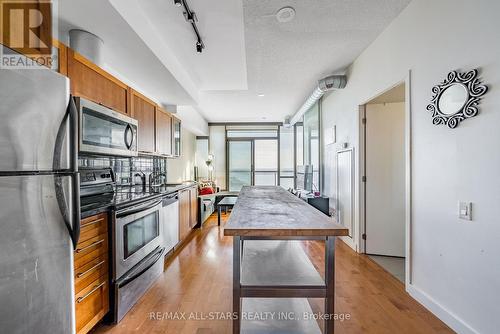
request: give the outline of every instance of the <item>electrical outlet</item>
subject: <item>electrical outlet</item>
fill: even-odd
[[[471,221],[472,219],[472,203],[470,202],[459,202],[459,218],[465,220]]]

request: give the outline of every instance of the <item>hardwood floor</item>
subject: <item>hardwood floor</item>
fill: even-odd
[[[202,229],[194,230],[184,248],[177,251],[167,260],[165,272],[117,326],[99,325],[93,332],[97,334],[133,333],[204,334],[220,334],[231,333],[231,320],[203,320],[202,316],[208,317],[210,311],[216,318],[223,318],[221,313],[231,312],[232,294],[232,238],[223,236],[222,226],[217,227],[217,215],[212,215]],[[402,283],[364,255],[357,254],[341,241],[337,239],[336,250],[336,290],[335,307],[336,313],[348,314],[351,319],[335,322],[335,333],[454,333],[448,327],[407,294]],[[323,243],[315,241],[306,241],[303,245],[316,268],[323,274]],[[321,312],[323,308],[321,299],[309,300],[314,312]],[[176,314],[167,312],[177,312],[179,318],[191,316],[195,319],[165,319]]]

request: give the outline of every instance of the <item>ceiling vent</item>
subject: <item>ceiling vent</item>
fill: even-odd
[[[344,75],[333,75],[324,78],[318,81],[318,85],[317,87],[308,98],[306,101],[293,116],[288,122],[284,121],[287,126],[292,126],[301,119],[304,114],[323,96],[325,92],[336,89],[343,89],[346,85],[347,81],[347,77]]]
[[[89,32],[83,30],[77,29],[73,29],[69,31],[70,47],[79,53],[84,56],[95,64],[99,66],[103,66],[103,49],[104,43],[102,39],[95,35]]]

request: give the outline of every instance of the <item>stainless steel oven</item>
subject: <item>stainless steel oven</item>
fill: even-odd
[[[162,246],[163,236],[163,225],[161,220],[160,211],[163,207],[161,198],[140,203],[120,210],[116,212],[115,227],[115,278],[118,279],[137,265],[157,248]]]
[[[79,112],[79,151],[87,153],[112,155],[121,156],[138,156],[137,138],[138,124],[137,120],[85,99],[78,97],[74,99]]]

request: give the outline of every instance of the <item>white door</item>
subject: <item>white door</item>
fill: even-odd
[[[366,253],[371,254],[405,257],[405,138],[405,103],[387,103],[385,104],[366,104],[366,175],[367,179],[366,186]]]

